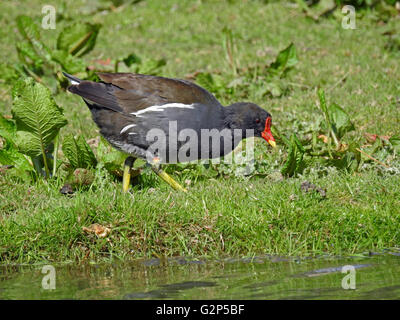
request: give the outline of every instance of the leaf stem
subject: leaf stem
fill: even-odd
[[[370,155],[364,151],[358,148],[355,149],[360,152],[362,154],[366,156],[370,159],[387,168],[389,168],[389,166],[375,158]]]
[[[118,73],[119,65],[120,61],[118,58],[115,62],[114,67],[114,72],[117,73]]]
[[[50,177],[50,173],[47,161],[47,159],[44,147],[43,148],[43,143],[42,145],[42,152],[43,158],[45,169],[46,175],[45,177],[46,179]]]
[[[55,141],[54,151],[53,160],[53,170],[52,175],[54,178],[56,174],[57,162],[57,158],[59,143],[59,132],[56,136]]]
[[[72,55],[74,55],[78,53],[78,52],[88,40],[92,35],[93,33],[93,31],[90,31],[73,47],[69,50],[69,53]]]
[[[42,79],[27,67],[24,64],[23,67],[24,69],[29,75],[30,76],[36,80],[37,82],[42,83]]]

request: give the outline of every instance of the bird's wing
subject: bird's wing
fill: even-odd
[[[122,112],[128,114],[134,113],[152,106],[158,106],[172,103],[186,105],[198,104],[199,105],[221,106],[217,99],[211,93],[199,86],[189,81],[184,80],[137,74],[127,73],[97,73],[102,82],[96,82],[80,80],[79,83],[75,83],[69,87],[69,91],[79,95],[99,106],[107,108],[117,112]]]
[[[149,107],[173,103],[186,105],[199,104],[220,106],[219,102],[211,93],[199,86],[189,81],[184,80],[128,73],[99,73],[98,75],[103,82],[113,86],[112,94],[116,99],[119,106],[127,113],[131,113],[139,111]]]

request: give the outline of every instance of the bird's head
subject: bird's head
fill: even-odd
[[[271,131],[272,117],[268,112],[257,105],[253,103],[241,102],[240,103],[236,103],[229,106],[229,108],[234,112],[230,112],[231,117],[230,118],[232,128],[249,129],[254,129],[254,137],[261,137],[267,141],[272,147],[276,148],[276,143]]]

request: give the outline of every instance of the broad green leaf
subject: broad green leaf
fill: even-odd
[[[95,167],[97,163],[97,160],[92,150],[88,144],[83,137],[84,136],[79,136],[76,142],[80,152],[80,157],[82,161],[84,165],[85,163],[86,167],[91,167],[89,166]]]
[[[282,76],[285,73],[295,66],[298,62],[295,46],[292,42],[288,47],[279,52],[278,56],[277,56],[275,61],[271,64],[268,70],[270,72],[273,74],[278,74]]]
[[[29,66],[32,66],[36,71],[40,69],[43,65],[43,61],[41,57],[36,52],[31,45],[27,42],[19,42],[21,43],[17,43],[16,47],[19,59],[21,62]]]
[[[13,81],[17,80],[19,76],[16,70],[10,65],[6,63],[0,63],[0,78],[4,80],[8,83],[12,83]]]
[[[12,113],[16,122],[17,130],[17,144],[21,151],[29,156],[34,157],[41,155],[56,136],[60,128],[66,125],[67,121],[64,116],[62,109],[58,107],[51,95],[50,90],[43,85],[34,81],[31,77],[17,81],[12,91],[13,101]]]
[[[14,173],[13,174],[19,177],[24,179],[28,179],[31,177],[30,173],[34,172],[34,168],[27,158],[15,148],[10,144],[6,149],[0,149],[0,165],[11,165],[14,167],[10,170]]]
[[[62,147],[63,152],[73,169],[74,168],[80,168],[79,150],[75,140],[72,134],[68,134],[70,135],[65,136],[63,140]]]
[[[17,24],[17,27],[21,35],[26,39],[30,41],[33,39],[35,40],[39,40],[40,38],[40,30],[38,25],[28,16],[21,15],[19,16],[18,16],[16,20]]]
[[[302,168],[303,162],[303,158],[305,151],[305,150],[295,134],[292,134],[290,141],[290,144],[285,137],[284,139],[283,137],[284,142],[286,139],[286,143],[289,143],[289,145],[288,157],[284,165],[281,170],[281,174],[291,176],[300,172]]]
[[[82,168],[95,167],[97,163],[96,157],[94,156],[93,152],[82,136],[80,136],[76,140],[71,133],[64,138],[62,148],[63,151],[73,169]]]
[[[5,118],[0,114],[0,137],[2,137],[8,142],[6,143],[14,144],[15,137],[16,133],[16,127],[14,122]]]
[[[91,51],[95,45],[100,26],[99,24],[81,23],[77,23],[65,28],[64,28],[58,37],[57,42],[57,49],[65,51],[72,55],[81,56]]]
[[[336,104],[333,104],[328,107],[329,118],[331,122],[332,128],[339,139],[343,137],[345,133],[349,132],[350,131],[355,130],[354,124],[350,121],[350,118],[343,108],[342,108]]]
[[[64,70],[68,73],[75,74],[82,72],[84,72],[86,68],[84,61],[77,57],[72,55],[65,51],[59,50],[55,50],[52,54],[52,59],[56,62],[60,64],[63,70]]]
[[[42,57],[49,61],[50,57],[49,49],[41,42],[40,35],[39,26],[28,16],[21,15],[16,18],[17,23],[17,27],[20,33],[23,37],[27,41],[34,51]]]
[[[33,158],[38,157],[42,159],[43,157],[42,149],[41,148],[39,153],[38,151],[38,147],[39,143],[41,143],[36,133],[32,133],[27,131],[17,131],[16,133],[16,137],[15,142],[20,152],[21,152],[32,157]],[[44,153],[45,153],[47,157],[51,156],[46,154],[50,153],[48,151],[51,147],[52,141],[51,141],[44,146]]]
[[[19,153],[17,149],[11,148],[7,148],[5,149],[0,149],[0,165],[16,165],[17,162],[21,161],[21,159],[24,159],[29,165],[29,161],[25,158],[23,154]]]

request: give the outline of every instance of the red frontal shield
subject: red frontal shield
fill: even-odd
[[[272,136],[271,129],[271,117],[268,117],[266,120],[265,124],[265,128],[261,135],[271,146],[275,148],[276,147],[276,143],[274,137]]]

